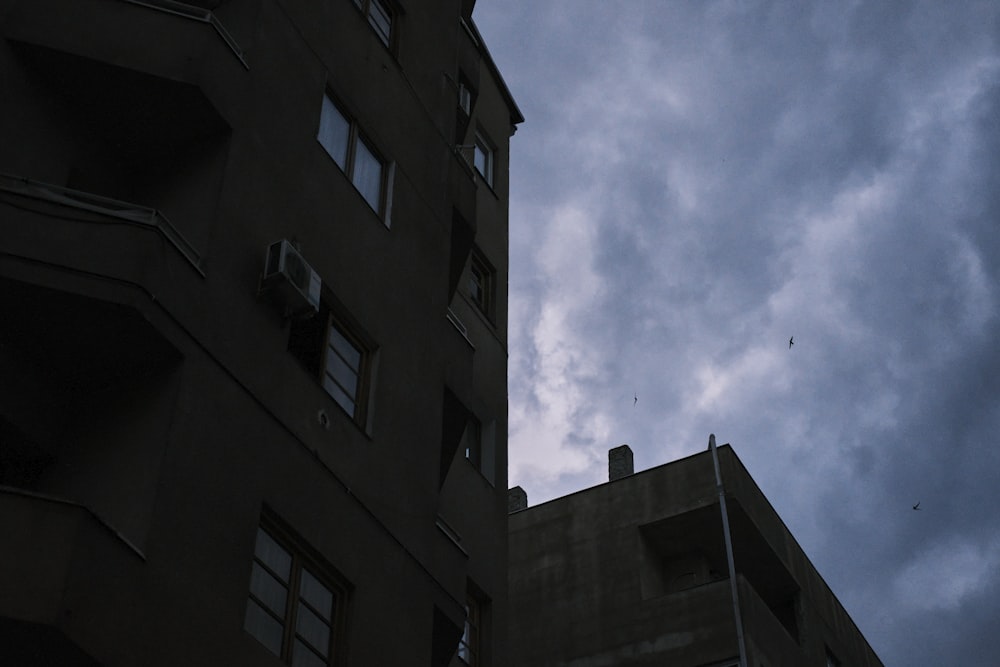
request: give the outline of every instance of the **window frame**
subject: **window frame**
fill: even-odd
[[[370,419],[374,376],[377,364],[377,346],[365,332],[347,316],[343,308],[325,289],[320,301],[319,311],[311,317],[292,321],[289,333],[288,350],[304,368],[323,391],[357,426],[370,435]],[[347,394],[346,389],[329,370],[332,331],[353,347],[360,357],[355,368],[348,362],[343,353],[333,348],[338,357],[343,360],[356,379],[353,396],[347,395],[353,402],[353,408],[346,407],[329,388],[326,381],[328,376],[341,391]]]
[[[473,168],[492,189],[494,187],[497,155],[497,150],[494,144],[482,130],[477,130],[475,134],[475,140],[473,146]],[[480,168],[480,155],[482,155],[484,164],[482,168]]]
[[[357,423],[363,425],[367,422],[368,394],[370,383],[371,351],[362,338],[357,334],[330,310],[325,327],[324,341],[319,365],[320,375],[319,381],[324,390],[338,406]],[[331,373],[328,365],[331,351],[347,364],[350,370],[353,370],[356,383],[353,396],[347,395],[353,404],[353,409],[349,411],[327,387],[326,380],[328,376],[346,396],[346,388]],[[351,367],[348,360],[330,343],[334,331],[360,356],[356,368]]]
[[[386,48],[392,50],[394,46],[397,29],[397,18],[399,13],[394,5],[386,0],[353,0],[353,4],[360,11],[379,40]],[[384,30],[373,13],[373,7],[376,11],[381,10],[380,14],[388,20],[388,33]]]
[[[474,416],[470,414],[467,418],[465,430],[462,437],[462,443],[464,446],[464,457],[478,470],[482,468],[483,453],[483,430],[481,422]]]
[[[273,521],[265,519],[259,523],[255,534],[243,627],[245,632],[284,663],[291,665],[296,651],[301,643],[318,660],[331,667],[343,664],[346,616],[350,590],[345,581],[312,549],[289,531]],[[258,566],[265,576],[275,580],[285,593],[284,608],[280,616],[254,589],[255,573]],[[281,637],[277,652],[249,626],[252,608],[257,608],[280,626]],[[317,647],[304,633],[299,621],[302,608],[326,627],[329,637],[326,647]],[[266,555],[259,552],[262,532],[288,559],[288,574],[284,575],[274,570],[271,564],[265,561]],[[302,588],[304,573],[331,595],[329,615],[325,617],[323,612]]]
[[[480,313],[486,317],[490,324],[495,325],[496,321],[497,283],[497,271],[478,247],[474,246],[470,254],[469,267],[469,275],[466,285],[466,295]],[[473,286],[477,287],[473,293]]]
[[[477,667],[481,666],[483,626],[483,608],[486,604],[471,592],[467,592],[465,605],[466,617],[462,634],[459,641],[456,653],[459,660],[470,667]]]
[[[464,74],[460,74],[458,82],[457,101],[459,110],[463,113],[466,119],[471,117],[476,94]]]
[[[376,146],[369,136],[360,127],[355,117],[347,112],[345,108],[331,92],[325,91],[322,99],[316,138],[318,142],[366,203],[388,227],[390,206],[391,188],[392,164]],[[377,201],[374,205],[356,180],[359,175],[359,151],[363,148],[377,162],[380,168]],[[328,145],[328,137],[321,131],[326,127],[332,127],[327,118],[328,108],[332,108],[347,127],[347,134],[342,165],[338,155],[334,154],[332,142]]]
[[[491,420],[483,422],[476,415],[469,413],[466,419],[466,425],[461,438],[460,445],[463,456],[466,460],[491,487],[495,487],[496,483],[496,420]]]

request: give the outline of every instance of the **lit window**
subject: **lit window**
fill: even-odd
[[[292,321],[288,349],[317,379],[330,396],[357,424],[365,425],[367,417],[368,378],[371,364],[372,347],[364,343],[359,335],[342,320],[333,315],[328,307],[321,303],[320,312],[312,318]]]
[[[472,594],[468,594],[466,604],[466,619],[462,636],[459,643],[458,656],[467,666],[474,667],[480,664],[480,653],[482,604]]]
[[[334,665],[338,623],[346,597],[343,588],[336,585],[322,575],[320,564],[307,558],[300,552],[275,538],[272,533],[262,528],[258,528],[255,547],[244,627],[246,631],[287,664],[306,667]]]
[[[389,4],[384,0],[354,0],[354,4],[367,16],[369,23],[376,34],[385,46],[389,47],[392,39],[393,13]]]
[[[496,272],[478,249],[474,249],[471,256],[468,286],[468,296],[481,312],[493,323],[495,316],[496,282]]]
[[[492,145],[482,134],[477,132],[474,150],[474,166],[479,173],[487,183],[488,185],[493,186],[493,180],[495,156],[495,150]]]
[[[372,209],[381,216],[385,215],[387,204],[384,195],[386,188],[386,163],[377,153],[359,131],[357,124],[346,115],[329,96],[325,95],[323,99],[317,139],[326,151],[351,181],[355,187]]]

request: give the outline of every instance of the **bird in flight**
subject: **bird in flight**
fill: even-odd
[[[919,508],[920,503],[919,501],[914,505],[913,504],[912,509],[915,510],[920,511],[920,506]]]
[[[634,401],[633,405],[634,407],[637,403],[637,394],[634,394]]]
[[[789,349],[794,345],[793,338],[794,340],[794,336],[791,336],[789,340]]]

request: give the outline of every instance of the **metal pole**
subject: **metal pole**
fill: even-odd
[[[718,493],[721,510],[732,599],[734,616],[736,627],[740,660],[740,667],[748,667],[745,643],[738,591],[731,536],[724,490],[714,434],[710,434],[709,441],[709,446],[713,459],[716,481],[716,488]]]

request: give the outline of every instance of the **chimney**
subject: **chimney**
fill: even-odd
[[[622,445],[609,450],[609,481],[614,481],[634,474],[633,452],[627,444]]]
[[[520,486],[516,486],[508,490],[508,514],[525,509],[528,507],[527,495],[524,489]]]

